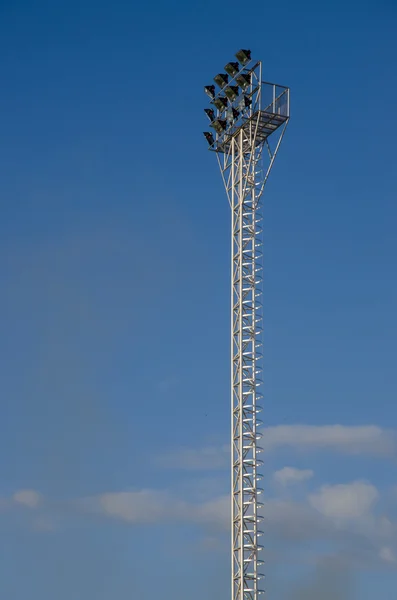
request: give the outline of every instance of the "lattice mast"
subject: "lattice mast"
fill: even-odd
[[[205,110],[215,133],[204,132],[210,148],[216,154],[231,209],[232,220],[231,253],[231,467],[231,550],[232,600],[258,600],[258,596],[263,593],[263,580],[260,537],[264,534],[260,529],[262,503],[258,500],[262,491],[259,485],[261,460],[259,459],[262,422],[258,416],[262,409],[262,339],[263,325],[262,302],[262,267],[263,249],[261,202],[263,191],[289,121],[289,88],[262,81],[262,62],[252,62],[250,50],[241,50],[235,54],[238,62],[227,63],[225,71],[214,78],[218,88],[213,85],[206,86],[205,91],[210,98],[212,107]]]

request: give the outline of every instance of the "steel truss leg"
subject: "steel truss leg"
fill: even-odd
[[[262,421],[258,418],[261,408],[262,341],[263,325],[262,303],[263,255],[261,200],[264,188],[276,157],[286,126],[281,129],[279,139],[273,152],[267,142],[257,145],[256,136],[258,124],[253,123],[249,131],[240,130],[231,140],[226,153],[217,156],[230,205],[232,217],[232,236],[231,259],[232,280],[231,291],[231,398],[232,420],[231,425],[232,461],[231,526],[232,534],[232,600],[258,600],[258,596],[264,592],[261,586],[263,560],[259,557],[263,547],[259,543],[259,539],[263,534],[258,527],[263,518],[260,514],[262,504],[259,499],[262,490],[257,483],[263,478],[259,472],[262,462],[259,458]],[[263,151],[266,146],[268,163],[263,169]]]

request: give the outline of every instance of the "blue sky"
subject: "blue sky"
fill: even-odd
[[[17,0],[0,4],[1,135],[0,140],[0,269],[2,280],[0,338],[2,416],[0,426],[0,594],[3,598],[53,600],[161,598],[229,598],[228,514],[229,354],[229,210],[214,156],[206,151],[203,88],[240,47],[249,47],[264,63],[265,79],[291,86],[291,121],[265,195],[265,423],[266,588],[272,600],[324,599],[392,598],[397,580],[396,368],[397,286],[395,275],[397,174],[395,160],[397,76],[395,70],[397,9],[393,2],[334,2],[222,3],[88,1],[22,2]]]

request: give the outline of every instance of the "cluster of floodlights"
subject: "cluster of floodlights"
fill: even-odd
[[[217,115],[211,107],[204,110],[211,123],[210,125],[219,136],[235,121],[241,116],[252,103],[252,98],[244,94],[251,83],[251,73],[242,71],[251,60],[251,50],[241,49],[235,55],[238,62],[229,62],[224,68],[226,72],[215,75],[214,80],[222,92],[217,94],[215,85],[209,85],[204,88],[205,92],[210,98],[212,104],[217,108]],[[213,134],[209,132],[203,132],[210,147],[215,141]],[[237,106],[233,106],[234,101],[240,96],[240,88],[241,88],[242,97]]]

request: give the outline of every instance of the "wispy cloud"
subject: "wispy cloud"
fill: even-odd
[[[31,509],[37,509],[41,505],[43,501],[43,497],[38,491],[31,489],[21,489],[16,491],[10,495],[4,495],[0,496],[0,510],[9,510],[13,508],[20,507]]]
[[[285,467],[273,473],[273,477],[276,482],[284,486],[302,482],[306,481],[310,479],[314,476],[314,472],[309,469],[299,469],[291,467]]]
[[[320,513],[327,517],[333,518],[337,520],[345,519],[359,518],[368,515],[379,496],[378,490],[372,484],[361,481],[355,481],[348,484],[328,485],[322,486],[319,491],[309,496],[309,503]]]
[[[396,435],[394,431],[386,430],[375,425],[359,426],[327,425],[320,426],[306,425],[279,425],[281,426],[270,427],[264,430],[264,435],[261,444],[266,450],[273,450],[283,447],[288,447],[300,450],[328,450],[350,455],[360,455],[384,457],[391,457],[396,455]]]
[[[385,515],[378,515],[375,508],[380,496],[378,489],[372,484],[364,481],[354,481],[347,483],[320,487],[297,500],[290,496],[286,499],[282,497],[265,498],[262,513],[264,519],[263,526],[270,543],[280,548],[284,547],[305,549],[308,542],[326,544],[347,557],[351,565],[374,568],[381,565],[390,568],[397,568],[397,524]],[[8,498],[8,508],[19,507],[34,511],[30,527],[35,531],[55,531],[57,510],[66,511],[69,518],[83,518],[89,514],[122,522],[129,526],[154,525],[159,523],[194,524],[203,535],[211,538],[211,545],[218,537],[220,541],[230,528],[230,498],[228,494],[217,494],[211,497],[204,496],[199,499],[193,495],[190,499],[176,490],[152,489],[110,491],[72,501],[66,506],[65,502],[58,506],[34,490],[19,490]],[[311,472],[288,468],[277,472],[282,482],[310,479]]]
[[[397,557],[396,553],[393,549],[388,546],[383,546],[380,550],[379,555],[382,561],[393,564],[397,564]]]
[[[79,502],[80,506],[86,511],[127,522],[131,524],[139,524],[165,522],[190,522],[205,525],[210,525],[219,530],[227,530],[229,526],[229,517],[230,503],[229,496],[219,496],[210,500],[200,503],[187,502],[166,491],[151,489],[147,490],[111,492],[92,497],[86,498]]]
[[[42,500],[42,496],[37,491],[33,490],[21,490],[14,493],[13,498],[14,503],[33,509],[38,507]]]
[[[263,438],[259,444],[268,452],[273,452],[285,448],[297,451],[312,452],[325,451],[337,453],[344,455],[389,458],[397,456],[397,437],[395,431],[384,429],[375,425],[360,426],[326,425],[297,425],[284,425],[269,427],[263,430]],[[192,470],[219,470],[228,466],[230,459],[230,446],[226,444],[216,446],[212,445],[204,446],[200,448],[191,448],[183,447],[157,457],[156,464],[165,468],[170,468]]]
[[[359,565],[383,565],[394,568],[395,564],[394,558],[397,551],[397,525],[383,516],[378,516],[372,511],[379,496],[378,490],[371,483],[354,481],[350,483],[321,487],[301,501],[287,500],[278,497],[265,499],[263,508],[264,526],[269,540],[277,544],[286,544],[290,547],[304,547],[309,542],[327,543],[350,556],[351,564]],[[192,502],[184,500],[169,491],[149,489],[147,490],[111,492],[84,499],[84,510],[107,518],[116,519],[130,525],[165,523],[194,524],[212,534],[226,532],[230,527],[230,499],[228,495],[218,496],[204,502]]]
[[[188,470],[217,470],[225,468],[230,463],[230,446],[226,445],[215,446],[213,445],[195,449],[184,447],[170,453],[166,453],[156,458],[156,464],[161,467]]]

